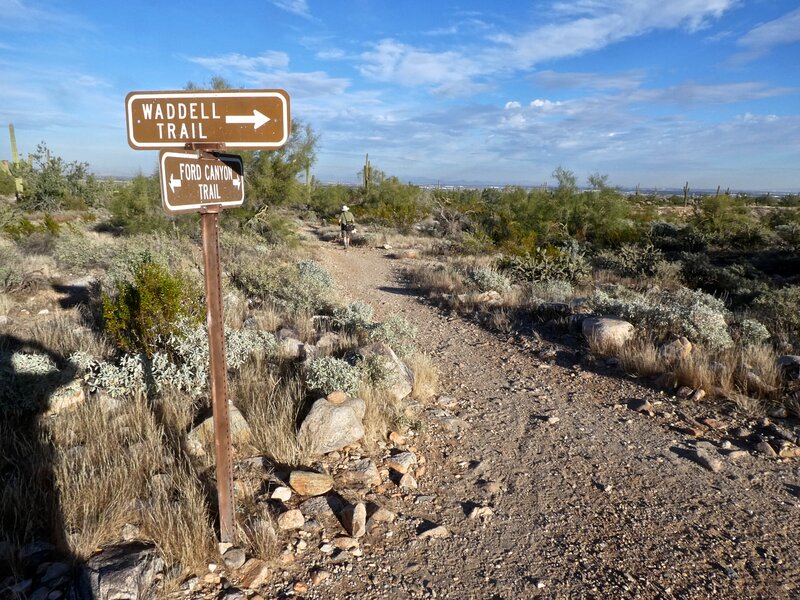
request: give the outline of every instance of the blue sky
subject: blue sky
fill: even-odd
[[[157,152],[130,150],[125,137],[124,97],[129,91],[182,89],[189,81],[204,85],[216,74],[243,88],[283,88],[291,95],[293,116],[311,124],[320,137],[318,161],[312,172],[323,181],[354,182],[367,152],[373,165],[406,181],[540,185],[559,164],[574,171],[581,182],[593,172],[607,173],[613,185],[681,188],[687,179],[692,187],[800,191],[800,7],[797,2],[770,0],[616,0],[461,2],[276,0],[216,2],[0,0],[0,124],[14,123],[21,152],[31,152],[40,140],[66,159],[87,161],[98,175],[125,175],[156,170]],[[7,134],[0,135],[0,159],[11,156]]]

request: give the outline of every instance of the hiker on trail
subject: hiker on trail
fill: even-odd
[[[341,234],[345,250],[349,247],[351,234],[355,231],[355,220],[347,205],[343,205],[341,208],[341,212],[339,216],[339,222],[341,229]]]

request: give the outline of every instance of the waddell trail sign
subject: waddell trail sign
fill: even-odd
[[[201,214],[210,368],[209,376],[213,415],[221,542],[232,542],[234,538],[234,504],[230,430],[225,356],[219,247],[219,214],[222,208],[240,206],[245,200],[243,162],[240,156],[221,153],[228,148],[258,149],[265,150],[280,148],[288,141],[290,133],[289,95],[283,90],[226,90],[212,92],[178,91],[130,92],[125,99],[128,144],[136,150],[161,150],[159,163],[162,202],[166,211],[172,213],[197,212]]]

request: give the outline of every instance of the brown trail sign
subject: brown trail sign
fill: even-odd
[[[199,157],[197,152],[183,152],[161,151],[160,156],[160,167],[162,202],[166,211],[172,213],[195,212],[204,207],[217,205],[224,208],[242,206],[244,199],[243,159],[237,155],[217,153],[205,153]]]
[[[130,92],[126,98],[126,119],[129,145],[135,149],[155,149],[182,148],[186,152],[164,151],[160,157],[160,174],[163,206],[169,212],[200,211],[201,217],[209,345],[210,387],[212,403],[221,542],[233,542],[235,532],[233,484],[225,354],[219,249],[219,213],[225,207],[242,205],[244,198],[243,162],[240,156],[212,152],[230,147],[256,149],[275,149],[288,142],[290,131],[289,95],[283,90],[226,90],[218,92],[167,91],[163,92]]]
[[[129,146],[136,149],[185,148],[187,144],[222,144],[230,148],[257,149],[272,149],[281,147],[288,141],[290,125],[289,96],[284,90],[225,90],[216,92],[175,91],[161,92],[130,92],[126,98],[126,117]]]

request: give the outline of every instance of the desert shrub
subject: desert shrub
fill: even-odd
[[[658,249],[669,252],[674,251],[699,252],[705,249],[708,245],[708,240],[706,236],[691,225],[680,225],[664,222],[657,222],[652,225],[649,234],[649,238],[652,244]]]
[[[625,244],[614,250],[607,250],[598,254],[597,259],[598,266],[611,270],[620,275],[628,277],[653,277],[657,272],[659,265],[663,260],[663,252],[650,243],[642,245],[636,244]]]
[[[767,327],[757,320],[746,318],[741,321],[739,329],[740,339],[744,345],[760,345],[765,343],[772,336]]]
[[[386,320],[375,325],[369,333],[369,339],[373,342],[381,342],[390,346],[398,356],[403,357],[412,354],[415,348],[413,339],[416,334],[416,330],[404,317],[394,316]]]
[[[736,307],[748,305],[757,297],[767,291],[768,285],[762,280],[763,274],[747,264],[739,264],[728,267],[719,267],[712,264],[707,256],[703,254],[694,254],[682,253],[681,258],[681,274],[688,287],[700,289],[711,294],[725,294],[731,307]]]
[[[508,292],[511,288],[511,283],[509,279],[506,275],[488,267],[471,266],[464,270],[464,278],[466,282],[472,284],[483,292],[490,291],[494,291],[502,293]]]
[[[298,236],[294,222],[288,217],[282,214],[271,212],[267,209],[263,209],[255,214],[245,222],[246,228],[259,236],[269,244],[274,245],[281,245],[296,246],[298,241]]]
[[[523,256],[512,256],[504,257],[500,263],[500,268],[509,272],[511,277],[520,281],[545,281],[552,280],[567,281],[574,284],[585,281],[591,273],[590,265],[581,251],[576,246],[561,250],[552,246],[547,247],[537,247],[534,252]]]
[[[16,186],[14,178],[7,169],[0,165],[0,196],[13,196],[16,192]]]
[[[83,269],[104,266],[110,258],[111,250],[91,239],[76,227],[63,227],[60,233],[54,241],[53,248],[53,256],[61,268],[74,269]]]
[[[528,294],[531,300],[542,302],[565,302],[574,297],[575,293],[573,285],[569,281],[552,280],[547,281],[542,281],[530,282],[527,287]]]
[[[800,298],[800,286],[794,285],[771,291],[760,296],[753,302],[752,307],[753,311],[780,340],[795,344],[800,340]]]
[[[352,332],[362,329],[368,329],[373,323],[373,316],[374,312],[372,306],[361,301],[356,301],[343,307],[337,307],[333,312],[333,325],[338,328],[345,331]]]
[[[676,291],[657,291],[646,294],[641,294],[617,285],[610,285],[596,290],[590,299],[590,303],[597,312],[626,319],[643,328],[655,336],[662,339],[671,336],[684,336],[711,349],[720,349],[730,347],[733,342],[729,334],[726,319],[728,314],[721,300],[700,291],[683,288]]]
[[[794,251],[800,250],[800,224],[796,223],[787,223],[775,227],[774,231],[778,238],[784,246]]]
[[[342,391],[349,395],[353,395],[357,393],[360,381],[360,371],[343,360],[333,357],[321,357],[310,362],[306,370],[306,384],[309,390],[320,394],[325,395],[337,390]]]
[[[333,281],[329,273],[316,261],[302,260],[294,265],[265,262],[244,264],[234,269],[231,274],[232,283],[249,297],[272,303],[293,312],[327,312],[333,309]]]
[[[198,322],[202,319],[201,293],[188,279],[180,274],[173,274],[147,254],[134,258],[130,268],[130,279],[118,281],[114,289],[102,294],[104,330],[113,342],[123,351],[135,354],[141,352],[150,358],[169,335],[176,332],[178,320],[184,318]]]
[[[88,173],[88,163],[74,162],[66,162],[62,158],[52,155],[43,142],[38,145],[28,161],[22,161],[16,165],[12,165],[12,174],[23,179],[23,191],[19,195],[20,205],[28,211],[55,211],[64,208],[80,208],[93,205],[97,202],[100,192],[100,186],[96,179]]]
[[[10,293],[36,290],[42,288],[47,282],[46,269],[40,264],[25,256],[14,246],[0,239],[0,291]]]

